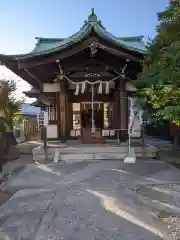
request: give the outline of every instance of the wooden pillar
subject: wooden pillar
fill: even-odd
[[[114,119],[114,128],[119,129],[120,129],[120,92],[118,88],[114,94],[116,95],[114,97],[115,101],[115,105],[114,103],[115,107],[114,112],[114,117],[113,115]]]
[[[65,119],[66,125],[65,130],[66,140],[68,138],[70,134],[69,127],[69,116],[70,118],[69,113],[69,100],[67,88],[66,86],[65,97]]]
[[[67,92],[66,83],[63,79],[63,81],[61,81],[60,86],[59,101],[60,111],[60,135],[62,140],[65,141],[67,136],[67,126],[68,128],[67,119]]]
[[[68,120],[67,118],[68,126],[68,133],[70,136],[70,130],[74,129],[73,128],[73,106],[72,102],[68,102]]]
[[[122,79],[120,81],[120,127],[121,131],[120,132],[120,136],[121,140],[126,140],[128,136],[127,130],[128,126],[128,97],[127,92],[125,88],[125,81],[126,80]]]
[[[58,138],[62,137],[61,136],[61,126],[60,111],[60,92],[56,92],[56,103],[57,117],[57,124]]]

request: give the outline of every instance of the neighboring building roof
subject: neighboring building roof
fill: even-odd
[[[24,94],[29,97],[33,97],[36,98],[40,93],[40,91],[34,87],[31,88],[31,89],[27,91],[23,91]]]
[[[21,110],[23,115],[32,115],[33,116],[34,115],[35,116],[40,113],[40,108],[39,107],[35,107],[30,104],[26,103],[25,103],[20,106],[20,110]]]
[[[38,107],[47,107],[47,105],[43,103],[38,99],[32,103],[31,102],[31,106]]]
[[[148,53],[145,45],[142,40],[143,38],[142,36],[130,37],[121,37],[123,38],[113,36],[111,33],[109,33],[98,19],[92,8],[92,11],[88,18],[88,21],[85,21],[83,26],[82,26],[78,32],[67,38],[36,38],[38,41],[33,51],[27,54],[15,55],[11,56],[18,60],[42,55],[52,53],[61,50],[66,49],[64,48],[69,47],[75,43],[77,43],[84,39],[92,30],[96,32],[96,34],[106,40],[126,49],[140,53],[144,54]]]

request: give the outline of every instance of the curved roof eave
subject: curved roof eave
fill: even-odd
[[[67,38],[61,39],[63,38],[54,38],[50,39],[46,38],[35,38],[39,41],[36,44],[35,48],[31,52],[26,54],[10,55],[0,55],[0,61],[2,56],[2,58],[5,58],[15,60],[20,60],[32,58],[38,56],[49,54],[66,49],[68,47],[72,46],[77,43],[81,41],[86,37],[89,35],[92,30],[93,29],[96,33],[98,35],[108,41],[112,43],[112,42],[118,46],[131,51],[139,53],[144,55],[148,54],[148,52],[145,47],[145,46],[142,41],[142,36],[138,37],[140,41],[136,42],[136,46],[132,44],[132,41],[133,37],[128,37],[131,38],[131,41],[127,41],[128,38],[124,39],[119,37],[116,37],[107,31],[101,23],[102,22],[97,20],[97,16],[93,13],[90,14],[87,22],[86,20],[84,24],[78,32]],[[52,44],[51,48],[45,49],[38,51],[37,52],[38,44],[40,45],[42,41],[49,42],[54,40],[56,42],[54,45]],[[137,42],[139,46],[140,45],[142,44],[141,48],[137,46]],[[137,36],[136,38],[135,36],[136,40],[138,40]]]
[[[67,47],[69,47],[76,43],[77,43],[87,36],[91,31],[92,30],[92,26],[88,25],[86,26],[88,27],[80,29],[80,31],[67,38],[61,40],[58,46],[55,47],[50,49],[47,49],[43,51],[39,52],[35,52],[36,47],[38,43],[38,41],[35,47],[31,52],[26,54],[12,55],[0,55],[1,56],[12,58],[14,59],[12,60],[21,60],[30,58],[43,55],[49,54],[54,52],[59,51],[66,48]]]
[[[136,52],[143,54],[147,54],[147,50],[140,49],[132,46],[128,45],[128,41],[121,40],[121,39],[116,37],[112,34],[107,31],[97,24],[97,25],[94,26],[96,33],[107,40],[111,41],[109,42],[113,42],[117,45],[125,49]]]

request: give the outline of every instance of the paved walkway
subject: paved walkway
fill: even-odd
[[[71,164],[64,163],[44,165],[37,165],[31,164],[14,178],[10,179],[5,187],[13,189],[17,191],[10,200],[0,207],[0,231],[4,232],[10,239],[47,240],[51,239],[78,240],[106,239],[147,240],[171,239],[174,229],[172,225],[170,230],[167,229],[167,219],[175,217],[177,222],[180,215],[180,172],[166,164],[161,162],[138,162],[135,164],[126,164],[116,161],[104,161],[95,163],[89,162],[83,162]]]
[[[5,162],[7,163],[3,164],[3,170],[4,171],[0,172],[0,186],[2,182],[3,181],[10,175],[15,173],[16,172],[18,173],[20,171],[29,164],[33,163],[32,162],[32,157],[31,155],[27,155],[23,154],[19,156],[21,157],[20,158],[13,161]]]
[[[171,149],[172,147],[172,143],[169,141],[164,140],[153,137],[147,137],[146,142],[151,145],[155,146],[160,150],[164,150]]]

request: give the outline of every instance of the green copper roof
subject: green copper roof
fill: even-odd
[[[17,59],[22,59],[46,54],[65,49],[67,47],[71,46],[75,43],[77,43],[84,39],[93,29],[96,33],[96,34],[108,41],[112,42],[117,45],[126,49],[140,53],[145,54],[147,53],[147,50],[142,40],[143,36],[131,37],[126,37],[122,38],[113,36],[112,34],[108,32],[102,24],[100,20],[98,20],[93,8],[92,11],[90,15],[88,16],[88,20],[84,22],[84,24],[80,29],[78,32],[67,38],[36,38],[38,41],[33,51],[27,54],[13,56]]]
[[[39,41],[36,44],[36,45],[35,49],[31,52],[31,54],[33,53],[37,53],[42,52],[46,50],[58,47],[60,44],[64,39],[60,38],[35,38]]]

